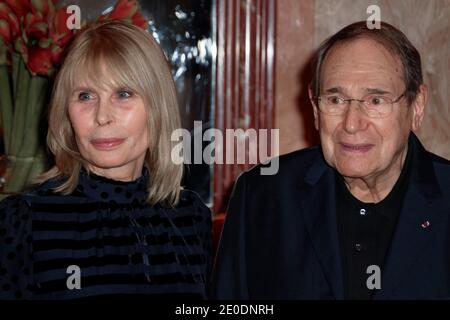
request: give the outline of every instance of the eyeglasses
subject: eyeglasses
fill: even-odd
[[[405,96],[406,90],[396,99],[392,99],[386,96],[375,94],[370,94],[360,99],[347,99],[335,94],[327,95],[321,95],[317,98],[319,110],[323,113],[329,115],[334,115],[338,116],[344,114],[353,100],[359,103],[358,104],[367,115],[372,118],[381,118],[386,116],[393,111],[393,104],[398,102]]]

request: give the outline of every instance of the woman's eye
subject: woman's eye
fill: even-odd
[[[87,101],[91,99],[92,99],[92,94],[88,92],[81,92],[80,94],[79,92],[78,99],[82,101]]]
[[[126,90],[121,90],[119,91],[118,92],[118,96],[121,98],[128,98],[132,96],[134,94],[130,91]]]

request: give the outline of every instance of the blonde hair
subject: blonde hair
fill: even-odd
[[[64,178],[63,183],[53,190],[63,194],[71,194],[77,185],[80,171],[83,167],[89,172],[86,160],[82,158],[78,149],[68,114],[69,99],[77,78],[81,78],[96,85],[109,85],[104,82],[113,79],[115,85],[127,87],[141,96],[146,107],[148,134],[151,139],[145,160],[145,164],[150,172],[150,184],[147,191],[147,202],[151,204],[158,203],[169,206],[175,206],[179,200],[183,170],[182,164],[175,164],[171,159],[171,150],[175,143],[171,141],[171,133],[180,127],[180,119],[175,87],[170,66],[163,52],[153,37],[147,32],[126,22],[115,21],[90,24],[78,34],[71,45],[67,55],[55,81],[49,111],[49,127],[47,135],[47,144],[55,159],[55,166],[37,178],[40,183],[52,178]],[[102,66],[107,66],[107,72],[111,77],[105,78]]]

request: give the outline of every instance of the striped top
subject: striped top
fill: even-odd
[[[0,299],[68,299],[87,298],[116,295],[163,295],[201,298],[205,297],[205,286],[210,263],[211,213],[194,192],[182,190],[180,204],[172,209],[158,205],[150,206],[144,203],[149,176],[144,169],[144,174],[133,182],[120,182],[84,172],[80,174],[78,186],[71,195],[65,196],[53,193],[50,189],[58,185],[57,181],[51,180],[24,194],[9,197],[0,203]]]

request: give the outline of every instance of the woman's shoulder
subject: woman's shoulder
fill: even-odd
[[[23,195],[14,195],[6,198],[0,202],[0,299],[14,299],[28,297],[29,293],[27,288],[30,269],[31,231],[31,223],[32,217],[29,206]]]
[[[57,203],[64,202],[65,196],[61,193],[55,191],[55,189],[61,185],[62,181],[57,178],[52,178],[41,183],[32,185],[25,189],[22,193],[15,195],[10,196],[4,199],[0,204],[6,207],[19,205],[19,204],[28,206],[30,210],[33,210],[35,204],[46,203]]]
[[[24,195],[11,195],[4,199],[0,203],[0,243],[8,244],[10,241],[13,235],[16,239],[19,235],[25,237],[29,230],[28,226],[30,225],[31,216],[30,212],[31,212],[29,204],[25,199]]]
[[[189,206],[194,207],[195,211],[199,214],[211,216],[211,212],[207,205],[206,205],[198,194],[194,191],[187,189],[183,189],[180,193],[180,200],[178,204],[178,207],[184,207]]]
[[[210,232],[212,221],[212,213],[208,206],[204,203],[200,196],[195,192],[191,190],[187,189],[183,189],[180,194],[180,200],[176,208],[178,209],[181,215],[186,215],[192,216],[192,212],[197,226],[204,230],[205,230],[206,234]]]
[[[16,195],[11,195],[3,199],[0,203],[0,221],[4,221],[6,217],[15,216],[19,213],[24,211],[25,210],[29,211],[29,205],[26,199],[26,195],[24,194],[14,194]]]
[[[24,191],[23,196],[25,198],[36,196],[57,196],[61,194],[59,194],[54,192],[54,189],[61,185],[64,181],[60,178],[59,177],[55,177],[44,181],[38,184],[35,184],[30,187]]]
[[[54,181],[47,181],[39,185],[34,186],[19,194],[11,195],[0,201],[0,239],[10,232],[16,237],[26,237],[31,230],[30,226],[32,217],[33,203],[46,196],[54,193],[50,190],[54,185]],[[1,241],[1,239],[0,243],[5,243]]]
[[[208,206],[204,203],[200,196],[196,192],[186,189],[182,189],[180,196],[180,201],[177,207],[189,206],[190,208],[194,208],[195,216],[196,227],[202,240],[202,244],[206,251],[204,252],[211,252],[212,213]]]

